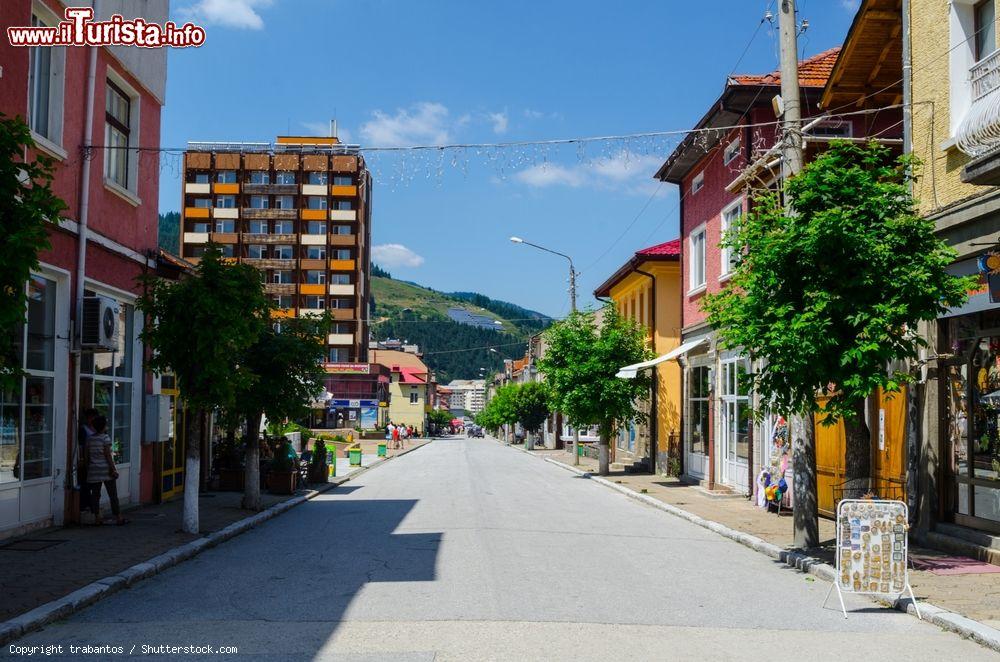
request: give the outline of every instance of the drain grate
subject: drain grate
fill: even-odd
[[[0,551],[36,552],[44,550],[67,541],[62,539],[19,539],[0,546]]]

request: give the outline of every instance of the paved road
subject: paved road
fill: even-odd
[[[821,607],[828,585],[787,569],[739,545],[546,463],[486,439],[440,440],[385,465],[258,528],[17,643],[115,645],[140,653],[144,644],[236,646],[241,657],[255,655],[264,659],[409,660],[539,659],[668,660],[698,657],[714,660],[996,660],[994,653],[898,612],[879,608],[859,597],[848,602],[854,611],[846,621],[835,606]]]

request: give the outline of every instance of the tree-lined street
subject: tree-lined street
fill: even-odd
[[[891,655],[894,660],[992,659],[992,652],[905,615],[848,595],[849,618],[845,620],[835,605],[821,606],[829,585],[788,569],[715,534],[633,501],[555,466],[489,440],[456,438],[434,441],[190,561],[18,642],[29,644],[199,645],[236,646],[240,656],[255,654],[268,659],[421,660],[512,659],[688,659],[700,654],[715,659],[743,659],[746,646],[773,646],[792,656],[808,647],[810,659],[851,660]]]

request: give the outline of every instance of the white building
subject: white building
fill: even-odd
[[[474,415],[482,411],[485,405],[485,380],[454,380],[447,385],[451,392],[448,406],[452,410],[467,410]]]

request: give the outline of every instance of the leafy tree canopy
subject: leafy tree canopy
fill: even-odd
[[[564,320],[556,323],[544,333],[549,347],[538,365],[549,388],[551,409],[563,412],[574,426],[601,425],[603,435],[610,436],[614,430],[631,420],[644,421],[648,415],[636,407],[636,401],[648,394],[652,379],[648,371],[643,371],[634,379],[621,379],[616,376],[621,367],[653,358],[645,330],[634,322],[623,317],[612,304],[604,306],[600,327],[596,324],[594,313],[574,312]]]
[[[53,161],[41,154],[30,161],[24,161],[25,152],[35,146],[28,127],[20,117],[8,118],[0,113],[0,226],[4,236],[0,244],[0,279],[0,390],[13,390],[19,387],[21,373],[20,341],[19,332],[24,322],[27,303],[26,283],[32,271],[39,267],[39,252],[50,248],[47,232],[49,223],[58,223],[58,217],[67,205],[52,192]]]
[[[150,276],[144,279],[144,292],[138,303],[139,307],[154,323],[147,325],[142,335],[143,341],[155,352],[149,362],[151,368],[157,372],[173,371],[182,398],[195,409],[209,410],[217,407],[229,411],[235,411],[237,394],[245,393],[258,378],[244,361],[248,351],[269,325],[270,304],[263,292],[259,273],[253,266],[225,262],[216,246],[210,244],[192,276],[170,281]]]
[[[794,203],[794,213],[788,213],[774,193],[762,193],[754,199],[753,210],[726,235],[723,245],[739,258],[726,290],[706,297],[704,307],[725,348],[744,348],[751,357],[764,360],[761,370],[753,376],[755,387],[770,405],[780,411],[805,413],[818,410],[817,393],[831,396],[824,409],[829,420],[848,415],[878,387],[891,391],[907,380],[909,375],[887,371],[894,361],[916,358],[923,341],[915,332],[917,322],[935,320],[948,306],[962,304],[971,281],[945,273],[955,254],[934,235],[933,222],[920,217],[908,189],[913,177],[912,163],[905,158],[893,159],[888,150],[877,144],[860,145],[837,142],[786,183],[786,193]]]

